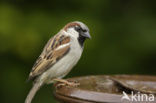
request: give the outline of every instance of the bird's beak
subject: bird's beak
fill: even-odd
[[[90,33],[88,32],[86,32],[82,35],[85,37],[91,39]]]

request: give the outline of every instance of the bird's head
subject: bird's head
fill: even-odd
[[[83,44],[86,39],[90,39],[91,37],[89,33],[89,29],[84,23],[77,21],[73,22],[71,22],[64,26],[66,27],[63,28],[65,31],[66,32],[71,36],[77,39],[79,40],[77,41],[81,42],[79,43],[83,45]]]

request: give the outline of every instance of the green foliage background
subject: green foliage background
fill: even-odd
[[[0,75],[0,97],[2,103],[22,103],[31,87],[31,82],[27,83],[26,80],[33,64],[41,52],[43,47],[50,37],[54,35],[67,23],[73,21],[78,20],[83,22],[89,26],[92,38],[91,40],[87,40],[82,57],[80,61],[67,77],[90,75],[105,74],[141,74],[156,75],[156,5],[155,7],[156,1],[152,0],[46,0],[42,1],[36,0],[1,0],[0,3],[0,60],[1,58],[0,65],[1,70]],[[48,85],[50,86],[45,86],[38,92],[33,101],[33,103],[56,103],[52,95],[52,85]]]

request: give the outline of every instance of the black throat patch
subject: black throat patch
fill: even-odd
[[[82,48],[83,48],[84,42],[86,39],[86,38],[80,35],[79,34],[78,41],[79,43]]]

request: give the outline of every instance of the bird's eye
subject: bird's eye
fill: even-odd
[[[83,32],[87,32],[87,30],[83,29],[82,30]]]
[[[81,32],[81,27],[77,26],[79,27],[75,27],[75,30],[79,32],[80,30]]]
[[[79,32],[87,32],[87,30],[83,29],[80,27],[75,27],[75,30]]]

